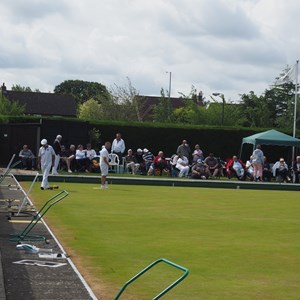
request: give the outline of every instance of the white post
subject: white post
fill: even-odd
[[[297,109],[298,93],[298,66],[299,60],[297,60],[296,65],[296,70],[295,87],[295,97],[294,110],[294,114],[293,131],[293,137],[296,137],[296,129],[297,113]]]
[[[170,102],[171,92],[171,80],[172,72],[169,72],[169,93],[168,94],[169,100]]]
[[[297,114],[297,110],[298,92],[298,68],[299,60],[296,61],[296,67],[295,65],[296,71],[295,69],[296,74],[295,83],[295,94],[294,107],[294,111],[293,128],[293,136],[295,139],[296,135],[296,130]],[[292,150],[292,162],[294,161],[295,157],[295,147],[293,147]]]

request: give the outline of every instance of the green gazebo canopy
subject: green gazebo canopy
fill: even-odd
[[[253,144],[255,148],[256,144],[266,145],[270,145],[287,146],[300,147],[300,139],[298,139],[288,135],[272,129],[272,130],[267,131],[259,133],[243,138],[242,143],[242,147],[244,143],[245,144]]]

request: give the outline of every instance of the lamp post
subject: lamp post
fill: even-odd
[[[167,119],[170,121],[171,103],[171,84],[172,76],[172,72],[166,71],[166,73],[169,73],[169,85],[168,96],[168,100],[169,100],[167,104]]]
[[[167,71],[166,73],[169,73],[169,87],[168,96],[170,102],[171,92],[171,84],[172,76],[172,72]]]
[[[221,124],[223,127],[224,121],[224,116],[225,102],[225,98],[223,93],[218,93],[214,92],[216,93],[212,93],[212,95],[217,96],[219,96],[222,100],[222,113]]]

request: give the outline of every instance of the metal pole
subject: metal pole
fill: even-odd
[[[171,92],[171,82],[172,72],[169,72],[169,95],[168,93],[169,100],[170,102]]]
[[[225,99],[223,93],[221,97],[222,99],[222,127],[224,124],[224,115],[225,101]]]
[[[296,129],[297,113],[297,104],[298,96],[297,98],[298,94],[298,66],[299,60],[297,60],[296,63],[296,71],[295,88],[295,97],[294,110],[294,114],[293,131],[293,137],[296,137]]]
[[[296,74],[295,83],[295,90],[294,111],[293,128],[293,136],[295,139],[296,135],[296,130],[297,114],[297,110],[298,92],[298,68],[299,60],[296,61],[296,67],[295,65],[296,71],[295,69]],[[295,147],[293,147],[292,150],[292,162],[294,161],[295,151]]]

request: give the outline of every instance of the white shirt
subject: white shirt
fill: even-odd
[[[89,149],[91,150],[86,150],[86,155],[91,161],[96,155],[97,157],[96,151],[93,149]]]
[[[189,164],[187,157],[183,156],[179,158],[178,159],[176,164],[176,168],[179,168],[184,166],[188,166],[188,162]]]
[[[125,149],[125,143],[123,139],[118,140],[116,139],[115,138],[112,144],[112,147],[111,148],[112,152],[120,153],[124,153]]]
[[[52,165],[52,156],[56,154],[55,153],[54,150],[52,146],[48,145],[46,148],[42,146],[43,147],[40,147],[38,156],[41,157],[41,165],[43,166],[47,166]]]
[[[76,159],[84,159],[86,156],[86,151],[78,149],[76,151]]]
[[[107,167],[107,165],[104,160],[104,157],[106,157],[108,163],[109,159],[109,154],[106,148],[104,147],[100,152],[100,165],[103,164],[101,165],[106,165]]]
[[[241,163],[238,161],[234,161],[233,165],[233,169],[241,169],[242,167]]]

